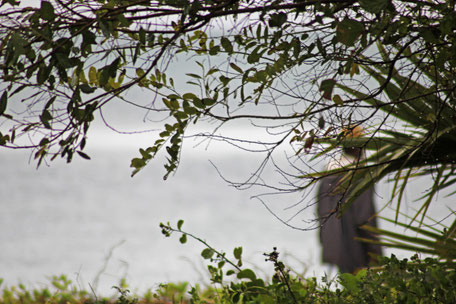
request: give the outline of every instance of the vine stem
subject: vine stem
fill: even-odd
[[[168,222],[168,226],[162,223],[160,225],[161,228],[166,230],[167,233],[163,233],[167,236],[169,236],[169,232],[177,232],[192,238],[193,239],[203,244],[204,246],[212,251],[217,254],[217,256],[232,266],[238,271],[241,271],[242,269],[230,260],[226,258],[224,254],[215,249],[211,246],[205,241],[198,237],[192,234],[187,232],[180,229],[176,229],[172,227],[171,227]]]

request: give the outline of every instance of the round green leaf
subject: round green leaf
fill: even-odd
[[[51,3],[46,1],[42,1],[41,4],[41,6],[39,11],[42,18],[49,21],[53,21],[55,19],[55,15],[54,8]]]
[[[347,46],[353,46],[358,39],[361,35],[364,30],[364,28],[363,24],[357,21],[346,18],[344,20],[340,22],[337,26],[336,35],[338,41],[346,45]]]
[[[214,250],[213,250],[209,248],[205,248],[201,253],[201,256],[205,259],[211,259],[214,253]]]
[[[254,272],[250,269],[243,269],[245,270],[241,270],[237,275],[237,278],[240,279],[248,279],[252,281],[256,280],[256,276]]]

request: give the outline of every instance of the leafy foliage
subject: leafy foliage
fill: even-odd
[[[399,215],[401,201],[409,178],[430,175],[434,175],[434,183],[423,197],[425,200],[413,218],[412,222],[421,214],[423,220],[430,204],[437,192],[453,184],[454,167],[456,156],[452,148],[456,143],[456,130],[454,124],[455,115],[453,93],[440,87],[442,79],[454,77],[444,73],[427,73],[431,68],[425,58],[414,55],[407,60],[403,59],[403,64],[409,64],[410,68],[422,75],[426,75],[427,84],[422,84],[410,76],[406,77],[394,68],[379,66],[362,65],[361,68],[381,85],[384,84],[385,101],[370,94],[362,92],[340,83],[334,84],[339,88],[358,99],[395,118],[408,126],[402,130],[388,130],[380,128],[376,131],[382,135],[353,138],[332,139],[328,140],[333,146],[340,144],[349,147],[362,147],[372,152],[366,159],[353,165],[351,169],[343,168],[335,171],[343,172],[341,187],[347,189],[350,184],[354,186],[347,196],[348,206],[354,198],[381,179],[391,173],[395,172],[391,201],[397,196],[396,221]],[[387,54],[392,53],[381,44],[377,44],[379,51],[385,61],[391,61]],[[329,173],[323,172],[316,175],[324,175]],[[450,78],[443,83],[450,83]],[[327,139],[319,139],[322,143]]]
[[[454,220],[450,227],[434,227],[433,225],[425,224],[418,226],[411,225],[385,218],[380,219],[394,223],[398,226],[416,233],[415,236],[404,235],[404,234],[393,231],[385,230],[370,226],[362,226],[361,228],[366,230],[379,236],[380,240],[360,239],[363,241],[378,244],[386,247],[402,249],[417,253],[436,256],[438,261],[448,263],[448,265],[454,264],[456,260],[456,220]]]
[[[380,262],[381,266],[374,269],[364,269],[355,274],[345,273],[339,275],[338,280],[340,285],[336,287],[330,287],[335,283],[323,277],[323,285],[318,283],[316,278],[301,278],[291,274],[290,270],[279,259],[279,254],[275,248],[271,253],[265,254],[267,262],[273,262],[275,273],[270,282],[258,278],[253,270],[236,266],[225,254],[215,250],[204,241],[197,237],[184,231],[180,228],[176,229],[168,225],[161,224],[162,231],[167,238],[174,232],[185,234],[206,246],[201,255],[215,265],[208,264],[208,268],[212,283],[217,285],[212,301],[216,303],[358,303],[450,303],[456,300],[456,274],[454,270],[454,263],[442,263],[436,259],[428,258],[421,260],[416,255],[409,259],[398,260],[393,254],[390,258],[382,257]],[[195,289],[190,292],[193,303],[208,303],[200,299]],[[229,276],[237,273],[237,281],[227,280],[224,275]],[[230,264],[235,268],[224,271],[224,265]],[[238,248],[234,250],[234,257],[240,261],[240,257],[235,254]],[[208,251],[214,253],[208,255]]]
[[[352,143],[375,151],[355,173],[346,174],[345,183],[353,185],[352,198],[388,174],[395,174],[399,208],[403,190],[409,178],[418,175],[433,176],[434,183],[417,215],[424,215],[436,191],[454,184],[454,140],[456,43],[456,13],[453,1],[414,1],[386,0],[364,1],[219,0],[191,1],[159,0],[41,1],[39,7],[25,7],[26,2],[2,0],[0,16],[0,76],[2,80],[0,103],[1,128],[0,143],[3,147],[33,149],[38,163],[47,158],[64,157],[69,163],[75,155],[90,159],[84,151],[90,127],[97,114],[110,103],[123,102],[144,110],[152,121],[162,121],[161,130],[131,163],[134,175],[161,151],[167,155],[165,178],[178,168],[184,137],[189,136],[225,141],[248,151],[266,152],[266,161],[275,165],[274,152],[289,145],[297,152],[288,157],[293,166],[278,168],[287,177],[288,191],[300,191],[314,184],[321,175],[314,175],[314,165],[308,162],[309,155],[332,157],[338,146],[320,146],[321,142],[339,143],[345,139],[340,129],[361,124],[368,130],[368,136]],[[245,131],[235,139],[219,133],[226,125],[250,125],[251,130],[262,129],[268,139],[249,140]],[[188,133],[193,125],[204,125],[207,121],[213,128],[209,133]],[[129,91],[141,89],[148,93],[144,100],[132,98]],[[183,62],[192,63],[187,69],[178,64]],[[184,75],[186,82],[176,80]]]
[[[15,286],[9,288],[3,285],[2,288],[2,292],[0,296],[0,303],[4,304],[23,303],[79,303],[93,300],[89,292],[78,290],[64,274],[60,276],[53,276],[51,282],[51,288],[44,288],[40,290],[37,289],[30,291],[22,284]],[[0,286],[3,281],[4,280],[0,280]]]
[[[192,126],[209,122],[214,128],[211,132],[197,135],[204,139],[220,139],[246,150],[266,153],[266,161],[272,159],[274,151],[289,144],[296,153],[288,158],[293,166],[279,169],[287,179],[288,191],[301,191],[313,185],[322,175],[344,173],[343,183],[352,199],[369,186],[390,174],[394,174],[395,186],[391,197],[397,197],[398,215],[406,183],[414,176],[431,176],[434,181],[415,217],[424,216],[437,192],[454,185],[456,94],[456,13],[454,1],[346,0],[311,1],[301,0],[232,1],[140,0],[40,1],[39,6],[26,8],[26,1],[2,0],[0,15],[0,142],[1,148],[33,149],[38,165],[45,159],[65,158],[70,163],[75,154],[85,159],[91,158],[84,152],[91,124],[103,108],[114,102],[123,102],[144,110],[154,121],[163,121],[160,133],[130,161],[135,175],[163,149],[167,156],[165,178],[177,169],[184,140]],[[454,273],[432,260],[411,264],[391,258],[386,267],[394,276],[385,271],[343,276],[340,283],[346,288],[335,292],[317,286],[315,280],[302,280],[290,276],[274,251],[267,256],[279,273],[269,285],[251,270],[243,268],[241,247],[233,251],[234,261],[206,244],[202,257],[212,263],[209,268],[213,283],[223,286],[214,301],[230,302],[249,301],[292,303],[305,301],[338,302],[370,301],[375,298],[385,302],[406,302],[413,297],[429,303],[454,301]],[[363,147],[369,150],[368,158],[355,165],[333,172],[315,172],[313,164],[307,164],[310,158],[333,157],[341,145]],[[216,134],[223,126],[249,124],[252,129],[263,129],[269,140],[247,140],[244,131],[238,139]],[[341,128],[365,125],[366,137],[347,138]],[[180,242],[185,243],[193,235],[181,231],[182,221],[176,230],[169,225],[162,225],[164,234],[181,233]],[[128,94],[136,88],[148,92],[146,100],[137,100]],[[450,236],[450,245],[454,239],[454,224],[448,234],[435,234],[433,239]],[[172,69],[183,60],[194,63],[190,68]],[[240,283],[225,284],[225,278],[235,274]],[[194,303],[202,300],[195,288],[192,293]],[[177,78],[184,75],[186,83],[178,82]]]
[[[371,270],[359,272],[356,276],[351,274],[341,274],[340,281],[345,290],[343,292],[346,296],[345,301],[350,300],[354,303],[414,303],[418,302],[427,303],[449,303],[455,300],[454,292],[447,292],[454,287],[455,274],[454,270],[449,270],[443,265],[439,264],[436,260],[429,258],[420,261],[417,256],[412,257],[409,262],[408,259],[398,260],[393,254],[390,259],[384,257],[382,269],[377,271]]]
[[[389,258],[381,258],[382,266],[374,269],[364,269],[355,274],[345,273],[339,275],[336,282],[325,277],[320,284],[315,277],[303,278],[295,275],[279,258],[279,252],[275,249],[266,255],[266,262],[272,262],[275,272],[271,279],[262,279],[251,269],[239,266],[242,256],[242,249],[236,248],[233,252],[234,259],[229,258],[227,254],[215,249],[199,238],[182,230],[182,220],[177,229],[168,224],[160,225],[165,236],[170,236],[174,233],[183,234],[205,245],[201,255],[208,263],[208,273],[213,285],[202,288],[197,284],[193,285],[186,282],[162,284],[156,291],[149,290],[143,296],[131,295],[127,289],[114,287],[118,293],[117,298],[98,298],[93,293],[77,290],[65,276],[54,277],[52,281],[53,288],[36,289],[31,291],[22,285],[8,288],[2,285],[1,304],[33,303],[108,303],[123,304],[160,303],[299,303],[453,303],[456,299],[456,274],[454,270],[454,264],[442,263],[435,259],[429,258],[422,260],[415,255],[410,259],[399,260],[393,255]]]

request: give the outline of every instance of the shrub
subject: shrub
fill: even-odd
[[[51,282],[52,288],[30,291],[24,286],[3,287],[0,296],[0,304],[32,304],[36,303],[57,304],[77,304],[81,303],[100,304],[193,303],[197,304],[268,303],[292,304],[301,303],[405,303],[456,303],[456,279],[455,264],[442,262],[434,258],[420,259],[417,254],[410,259],[399,260],[393,255],[389,258],[384,257],[380,259],[381,266],[374,268],[361,270],[355,274],[345,273],[339,275],[337,279],[338,285],[324,277],[320,284],[315,277],[305,278],[295,275],[279,258],[279,253],[275,247],[272,252],[265,254],[266,261],[273,263],[275,272],[271,279],[262,279],[251,269],[243,267],[242,258],[242,247],[234,248],[232,260],[226,253],[214,249],[206,242],[195,236],[182,230],[183,221],[179,221],[176,229],[169,224],[161,224],[162,231],[167,237],[176,232],[180,234],[180,242],[185,243],[189,237],[202,243],[205,247],[201,254],[206,261],[212,286],[202,288],[197,284],[193,286],[187,282],[163,284],[155,292],[149,291],[142,296],[130,295],[127,289],[115,287],[119,293],[118,298],[98,298],[92,293],[77,290],[65,276],[55,277]]]

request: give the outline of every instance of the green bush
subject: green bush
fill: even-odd
[[[355,274],[345,273],[338,276],[339,287],[331,286],[334,282],[324,279],[322,283],[318,283],[316,278],[301,278],[295,275],[290,275],[291,271],[279,260],[279,254],[275,248],[271,253],[266,254],[266,261],[274,263],[275,274],[268,283],[257,276],[253,270],[242,267],[242,247],[235,248],[233,252],[234,260],[229,259],[225,253],[216,250],[199,238],[182,230],[183,221],[179,221],[176,229],[167,224],[161,224],[163,234],[168,237],[174,232],[181,233],[180,240],[184,244],[189,237],[204,244],[205,248],[201,254],[204,259],[209,260],[208,268],[210,275],[211,282],[217,287],[209,301],[203,300],[198,292],[194,288],[189,292],[191,296],[190,303],[341,303],[456,303],[456,278],[455,265],[451,263],[442,263],[438,259],[428,258],[421,260],[416,255],[409,259],[398,260],[393,254],[390,258],[383,257],[380,261],[382,266],[371,269],[364,269]],[[236,275],[236,280],[225,280],[228,277]]]
[[[142,295],[130,295],[127,289],[115,287],[120,295],[113,298],[99,298],[92,293],[78,290],[65,276],[54,277],[49,288],[30,291],[23,285],[8,288],[3,286],[0,295],[0,304],[32,304],[36,303],[63,304],[89,303],[98,304],[131,304],[164,303],[226,304],[233,303],[278,303],[282,304],[293,303],[423,303],[456,303],[456,278],[455,265],[451,263],[443,263],[437,259],[431,258],[421,259],[416,255],[409,259],[398,260],[393,254],[390,258],[380,258],[381,266],[371,269],[364,269],[355,274],[345,273],[339,275],[336,282],[323,278],[321,283],[315,277],[305,278],[295,275],[279,259],[279,253],[275,247],[272,252],[265,254],[266,262],[273,263],[275,272],[270,279],[262,279],[251,269],[243,267],[242,258],[242,248],[238,247],[233,250],[233,258],[229,258],[227,254],[217,250],[199,238],[182,230],[183,221],[179,221],[176,229],[169,224],[161,224],[162,231],[167,237],[178,232],[180,242],[185,243],[190,238],[203,243],[205,247],[201,254],[207,262],[211,285],[202,289],[198,284],[192,286],[189,282],[162,284],[156,291],[149,291]]]
[[[383,267],[373,270],[363,270],[354,275],[346,273],[338,276],[343,289],[342,293],[346,301],[352,303],[456,303],[456,275],[453,265],[448,265],[440,263],[437,259],[429,258],[421,260],[416,255],[409,259],[398,260],[393,254],[390,258],[383,258]]]
[[[222,284],[221,288],[217,290],[212,303],[422,303],[456,303],[456,274],[454,270],[449,268],[444,264],[439,263],[436,259],[428,258],[421,260],[416,256],[411,259],[398,260],[393,254],[390,258],[383,258],[383,266],[375,269],[361,270],[356,275],[348,273],[340,274],[338,280],[340,287],[331,289],[331,282],[318,283],[315,277],[303,279],[290,275],[288,271],[285,271],[281,262],[275,262],[277,271],[270,283],[266,283],[257,278],[253,272],[239,281]],[[197,295],[192,294],[194,303],[211,303],[202,301]]]

